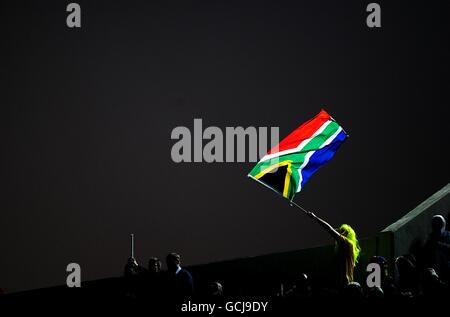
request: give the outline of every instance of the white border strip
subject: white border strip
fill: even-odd
[[[322,133],[331,122],[335,122],[332,120],[328,120],[309,138],[302,141],[297,147],[279,152],[265,155],[258,163],[268,160],[275,157],[284,155],[300,151],[303,147],[304,147],[314,138],[318,135]]]

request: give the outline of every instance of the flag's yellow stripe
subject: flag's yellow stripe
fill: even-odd
[[[292,173],[292,169],[291,166],[292,160],[287,160],[273,165],[266,168],[256,175],[255,176],[256,179],[260,179],[262,177],[266,174],[274,170],[279,167],[287,165],[287,172],[285,176],[285,179],[283,193],[283,197],[288,198],[290,183]]]
[[[288,163],[287,172],[285,176],[285,182],[284,186],[283,195],[285,198],[288,198],[290,183],[292,173],[291,164],[292,161],[291,161]]]
[[[285,180],[284,188],[283,193],[283,197],[288,198],[288,188],[289,190],[290,177],[289,173],[286,173]]]

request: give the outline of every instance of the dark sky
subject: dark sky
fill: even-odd
[[[410,1],[382,1],[382,29],[369,29],[366,25],[366,1],[78,1],[82,9],[82,29],[70,29],[65,26],[67,1],[17,1],[0,3],[1,62],[1,125],[0,286],[9,292],[65,283],[67,263],[76,262],[82,266],[82,281],[119,275],[129,254],[129,233],[135,233],[137,259],[144,264],[150,256],[164,257],[170,250],[180,252],[186,265],[309,247],[332,242],[325,232],[278,197],[245,177],[254,163],[176,164],[171,160],[171,130],[178,126],[193,126],[193,118],[202,118],[204,126],[279,126],[281,138],[325,107],[351,135],[332,161],[322,168],[296,197],[296,202],[335,224],[350,223],[362,238],[374,235],[449,182],[450,168],[448,157],[449,123],[449,1],[431,1],[415,4]]]

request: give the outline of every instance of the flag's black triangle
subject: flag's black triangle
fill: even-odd
[[[266,173],[266,174],[259,178],[260,181],[266,184],[282,194],[283,193],[285,181],[288,165],[283,165],[285,166],[279,166],[275,171]]]

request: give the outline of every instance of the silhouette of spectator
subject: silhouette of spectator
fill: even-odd
[[[169,301],[175,303],[179,303],[184,302],[192,298],[194,292],[193,285],[193,279],[191,275],[188,271],[181,267],[181,258],[179,254],[175,253],[169,253],[166,258],[167,271],[166,280],[166,289],[169,297]]]
[[[126,297],[136,298],[142,291],[142,280],[146,272],[146,270],[140,266],[137,262],[135,258],[130,257],[127,262],[125,266],[124,271]]]
[[[130,257],[127,262],[124,269],[124,277],[129,278],[137,276],[139,273],[139,266],[135,258]]]
[[[395,283],[394,279],[389,275],[388,264],[387,260],[384,257],[380,256],[374,256],[370,259],[369,263],[375,263],[379,265],[381,269],[381,291],[383,292],[383,296],[381,297],[392,297],[396,296],[398,292]],[[379,291],[375,291],[373,292],[377,292]]]
[[[209,284],[208,289],[208,297],[213,298],[219,298],[223,296],[223,289],[222,284],[216,281]]]
[[[202,298],[202,302],[203,301],[210,304],[215,304],[216,307],[224,307],[225,303],[223,287],[221,283],[217,281],[215,281],[205,285],[205,286]]]
[[[353,275],[355,266],[358,260],[361,249],[360,248],[355,231],[347,224],[343,224],[338,228],[334,228],[324,220],[318,217],[313,212],[308,212],[308,216],[317,221],[336,241],[337,261],[337,265],[339,272],[339,282],[340,286],[346,285],[354,281],[354,277]]]
[[[145,292],[145,298],[151,300],[155,307],[157,307],[162,304],[160,301],[163,297],[163,285],[161,267],[161,262],[157,257],[153,257],[148,260],[148,269],[145,275],[144,284],[142,287],[143,292]]]
[[[386,278],[389,277],[388,266],[386,259],[382,256],[373,256],[369,261],[369,263],[375,263],[379,265],[381,269],[381,272],[382,278]]]
[[[415,257],[409,254],[407,255],[399,256],[395,261],[396,268],[399,274],[399,279],[398,284],[399,290],[402,296],[410,297],[414,297],[418,295],[419,291],[419,276],[416,263]]]
[[[364,295],[363,290],[361,286],[358,282],[349,282],[344,288],[342,292],[343,297],[348,298],[356,299],[360,299],[364,298]]]
[[[446,226],[446,221],[442,215],[436,215],[432,218],[431,227],[432,230],[425,246],[425,266],[428,268],[434,268],[437,274],[442,277],[442,280],[449,281],[450,272],[450,231],[445,230]]]
[[[160,260],[158,259],[159,258],[153,257],[149,259],[148,264],[148,273],[151,274],[158,274],[161,272],[161,268],[162,264]]]
[[[448,296],[448,289],[446,284],[441,280],[436,272],[433,268],[428,268],[424,270],[422,278],[422,289],[424,297],[432,299],[440,297],[444,298],[444,296]]]
[[[302,273],[296,278],[295,283],[290,289],[285,292],[285,296],[289,297],[302,298],[306,298],[311,296],[311,294],[312,290],[309,282],[308,277],[306,274]]]
[[[367,293],[368,298],[373,299],[380,299],[384,298],[384,292],[382,288],[380,287],[373,287],[369,289]]]

